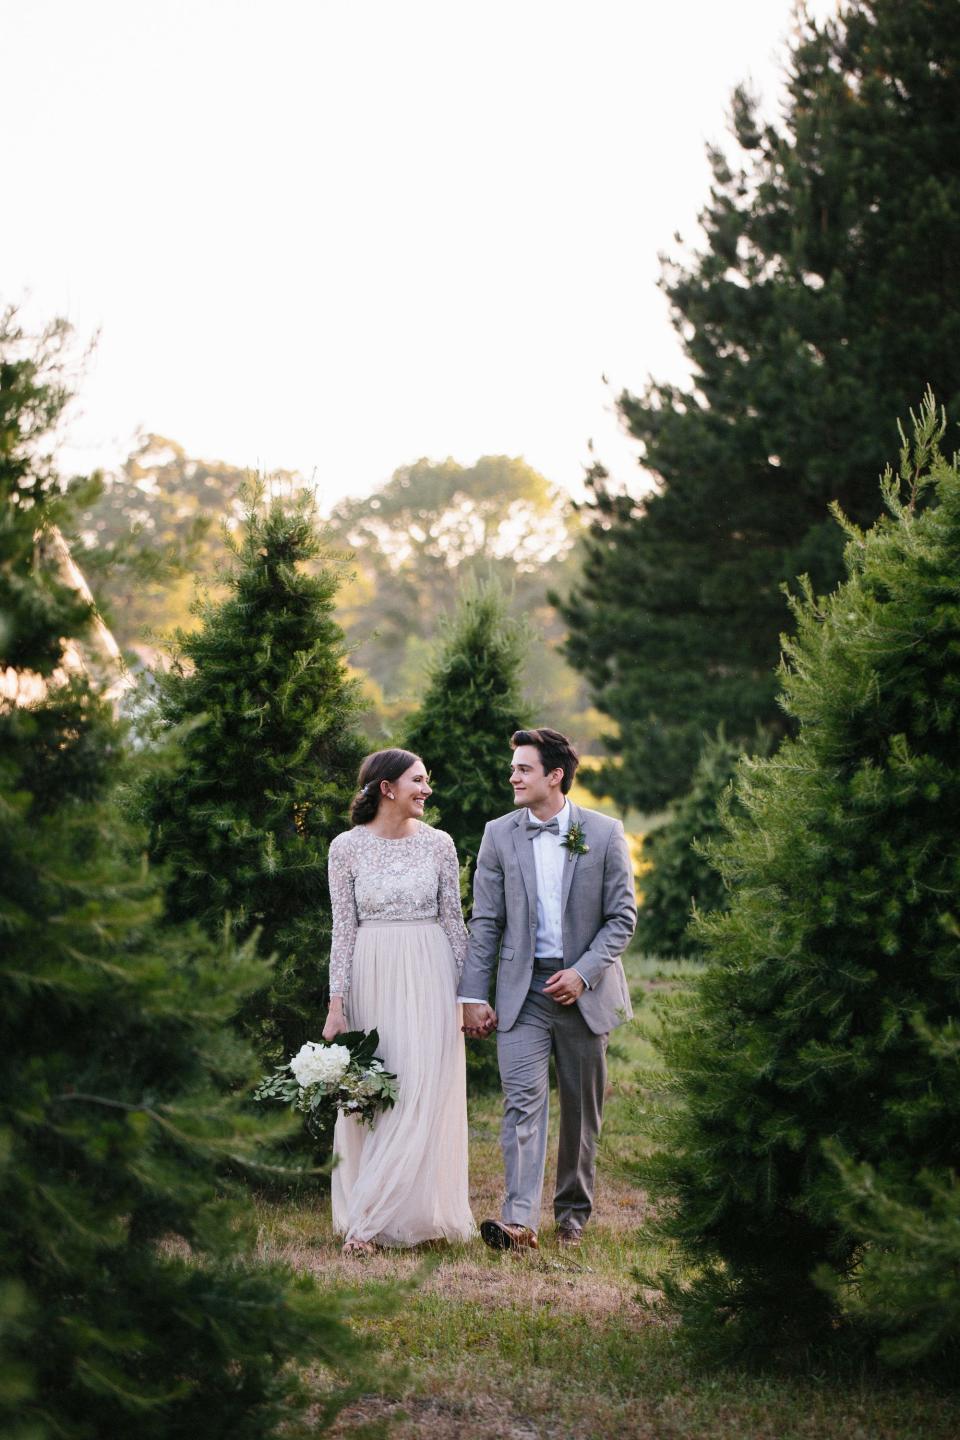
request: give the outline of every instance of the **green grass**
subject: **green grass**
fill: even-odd
[[[282,1204],[258,1203],[262,1253],[315,1272],[324,1283],[368,1295],[374,1311],[382,1286],[400,1286],[391,1308],[355,1321],[382,1349],[385,1376],[342,1415],[333,1433],[344,1436],[389,1422],[389,1433],[398,1440],[429,1434],[435,1440],[464,1435],[482,1440],[654,1440],[827,1440],[949,1440],[960,1433],[960,1397],[894,1378],[761,1377],[694,1369],[670,1324],[645,1304],[634,1274],[654,1274],[663,1259],[642,1231],[646,1198],[630,1182],[628,1163],[638,1153],[633,1110],[642,1087],[641,1067],[652,1062],[650,996],[682,981],[695,968],[685,963],[655,962],[633,955],[627,966],[639,1004],[638,1021],[615,1035],[595,1216],[580,1251],[573,1256],[555,1249],[546,1212],[539,1255],[496,1255],[478,1243],[380,1254],[366,1262],[345,1262],[331,1233],[328,1198],[321,1194]],[[477,1219],[497,1211],[501,1181],[497,1100],[482,1098],[471,1103],[471,1192]]]

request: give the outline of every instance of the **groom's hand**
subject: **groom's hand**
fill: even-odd
[[[554,973],[544,987],[544,992],[552,999],[558,1003],[565,1005],[573,1005],[586,988],[585,982],[577,969],[569,968],[560,970]]]
[[[464,1034],[472,1038],[485,1038],[497,1027],[497,1017],[495,1011],[487,1004],[464,1003],[462,1007],[463,1019],[462,1027]]]

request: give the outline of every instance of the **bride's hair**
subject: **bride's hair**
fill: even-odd
[[[418,757],[405,749],[392,748],[375,752],[365,757],[360,767],[358,778],[358,791],[351,805],[350,818],[352,825],[365,824],[372,820],[377,814],[382,797],[380,787],[381,781],[394,782],[407,770],[417,762]]]

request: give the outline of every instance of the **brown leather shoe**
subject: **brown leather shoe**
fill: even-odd
[[[491,1248],[499,1251],[510,1250],[519,1251],[528,1249],[535,1250],[539,1248],[536,1232],[525,1225],[509,1224],[494,1220],[484,1220],[480,1226],[481,1239]]]
[[[559,1226],[556,1230],[556,1241],[560,1247],[566,1249],[579,1247],[582,1239],[581,1230],[575,1226]]]

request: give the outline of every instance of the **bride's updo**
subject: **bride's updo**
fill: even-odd
[[[380,786],[382,781],[394,782],[412,766],[417,763],[418,757],[405,749],[393,748],[375,752],[365,757],[360,767],[358,778],[358,791],[351,805],[350,818],[352,825],[369,823],[377,814],[382,797]]]

